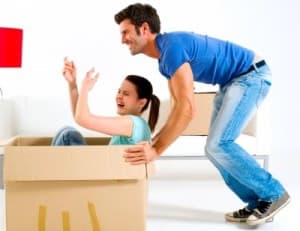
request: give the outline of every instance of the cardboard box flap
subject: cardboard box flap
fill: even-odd
[[[50,146],[52,141],[53,137],[26,137],[16,136],[14,137],[2,140],[0,140],[0,146]],[[108,145],[111,138],[112,137],[85,137],[85,139],[88,145]]]
[[[94,145],[90,146],[7,146],[4,147],[4,181],[38,181],[69,180],[105,180],[128,179],[142,179],[152,174],[152,163],[148,166],[144,165],[132,165],[125,162],[122,156],[125,146],[115,146]]]
[[[5,139],[1,139],[0,142],[0,146],[12,145],[16,145],[17,143],[18,138],[16,137],[10,137],[12,138]]]

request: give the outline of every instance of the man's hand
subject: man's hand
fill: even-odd
[[[156,151],[151,145],[149,142],[144,142],[146,141],[138,143],[136,146],[125,149],[124,155],[123,156],[126,162],[128,162],[133,165],[142,164],[148,163],[154,160],[158,157],[158,155]]]

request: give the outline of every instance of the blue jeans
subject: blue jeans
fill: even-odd
[[[86,142],[84,138],[79,131],[78,132],[75,128],[68,126],[66,126],[59,130],[59,131],[54,137],[51,143],[51,145],[55,146],[59,146],[78,145],[86,145]]]
[[[225,85],[221,86],[214,100],[214,110],[212,116],[210,128],[205,149],[206,155],[219,171],[230,189],[242,200],[248,204],[248,208],[252,209],[258,206],[258,200],[273,201],[278,199],[284,194],[285,190],[278,180],[274,179],[270,173],[260,166],[254,158],[235,142],[237,138],[245,127],[267,94],[271,85],[271,72],[267,65],[265,65],[247,74],[235,78]]]

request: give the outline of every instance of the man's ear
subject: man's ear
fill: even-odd
[[[142,34],[148,33],[151,33],[151,31],[148,23],[146,22],[145,22],[141,25],[140,30]]]

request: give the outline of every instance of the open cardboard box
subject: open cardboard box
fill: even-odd
[[[17,137],[10,140],[4,147],[4,175],[6,206],[6,223],[7,231],[33,230],[44,231],[68,230],[89,231],[115,231],[119,230],[138,231],[146,230],[147,189],[148,177],[153,173],[153,164],[141,165],[131,165],[125,162],[122,156],[125,146],[107,146],[109,138],[87,138],[88,146],[49,146],[52,138],[42,137],[31,138],[27,137]]]

